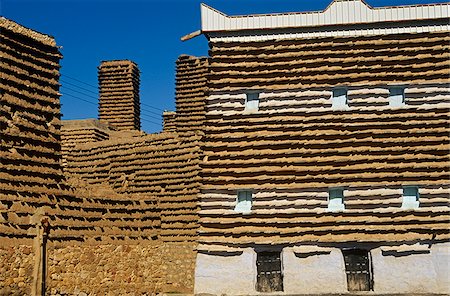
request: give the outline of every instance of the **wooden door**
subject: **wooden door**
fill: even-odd
[[[283,291],[283,278],[281,268],[281,252],[257,252],[257,281],[256,290],[260,292],[268,292]]]
[[[343,252],[346,272],[347,279],[348,291],[370,291],[372,286],[371,273],[370,259],[368,251],[364,250],[356,249],[350,250],[344,250]]]

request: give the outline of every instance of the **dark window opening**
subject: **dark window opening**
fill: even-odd
[[[257,279],[256,290],[259,292],[268,292],[283,291],[283,277],[281,267],[281,252],[257,252]]]
[[[373,287],[372,282],[372,273],[370,253],[366,250],[356,249],[349,250],[342,250],[344,258],[347,282],[348,291],[371,291]]]

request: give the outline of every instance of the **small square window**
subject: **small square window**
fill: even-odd
[[[347,90],[346,88],[336,88],[332,90],[334,91],[333,92],[331,100],[332,100],[332,109],[335,110],[344,110],[348,109]]]
[[[342,188],[330,188],[329,190],[328,207],[327,209],[332,212],[336,212],[345,210],[344,199],[344,189]]]
[[[404,88],[402,87],[392,87],[390,88],[389,89],[390,92],[389,97],[389,106],[392,107],[400,107],[405,105],[405,99]]]
[[[250,190],[239,190],[237,193],[237,202],[234,211],[242,213],[248,213],[251,211],[252,203],[252,191]]]
[[[419,188],[416,186],[404,186],[403,189],[402,205],[401,208],[404,209],[415,209],[419,208]]]
[[[259,107],[259,93],[257,92],[250,92],[246,94],[245,111],[258,111]]]

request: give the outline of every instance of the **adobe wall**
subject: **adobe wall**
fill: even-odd
[[[63,174],[61,163],[61,130],[58,84],[60,54],[52,38],[25,28],[1,17],[1,46],[5,53],[2,64],[1,109],[4,128],[1,129],[2,165],[0,178],[0,294],[22,295],[39,294],[44,279],[47,294],[139,294],[161,292],[192,292],[196,251],[198,195],[200,150],[199,143],[201,136],[192,131],[180,136],[174,133],[146,136],[140,131],[113,132],[90,120],[67,123],[63,138],[69,174]]]
[[[60,269],[49,265],[49,272],[55,272],[54,277],[49,283],[53,291],[76,291],[93,292],[111,288],[132,294],[135,283],[146,282],[141,291],[193,292],[197,240],[198,218],[198,196],[200,180],[199,172],[201,133],[198,129],[198,125],[184,125],[179,132],[179,118],[192,119],[187,117],[192,108],[200,108],[196,115],[204,114],[202,98],[194,82],[190,83],[190,71],[197,79],[198,71],[206,71],[206,63],[190,56],[183,62],[178,62],[178,67],[187,63],[190,67],[185,67],[182,79],[177,81],[177,85],[181,85],[185,93],[189,93],[192,87],[195,98],[193,103],[185,95],[177,94],[177,102],[183,101],[176,112],[171,112],[165,123],[165,129],[162,133],[147,135],[143,133],[127,131],[116,132],[112,131],[108,132],[108,139],[99,139],[86,141],[84,134],[86,128],[76,129],[68,125],[67,136],[63,138],[64,144],[70,144],[70,149],[64,150],[66,162],[66,175],[78,201],[70,205],[68,214],[55,225],[51,234],[51,242],[56,242],[50,251],[50,255],[54,251],[73,263],[75,272],[71,271],[59,275]],[[134,272],[137,276],[132,278],[130,284],[119,285],[120,276],[117,272],[116,283],[109,283],[113,274],[109,271],[111,262],[122,262],[123,268]],[[138,268],[132,263],[136,250],[150,243],[152,247],[152,252],[144,251],[146,259],[142,261],[142,266]],[[84,250],[92,253],[104,263],[98,266],[85,260],[79,260],[76,254]],[[81,269],[84,277],[87,271],[95,273],[98,279],[105,278],[101,283],[89,282],[85,284],[79,272]],[[112,246],[123,246],[127,250],[135,250],[124,254],[120,251],[109,254],[108,247]],[[150,263],[154,269],[153,278],[141,270]],[[201,81],[203,89],[206,81]],[[109,260],[104,259],[111,256]]]
[[[134,62],[127,60],[115,60],[111,61],[102,61],[98,69],[98,75],[100,92],[99,105],[99,118],[101,122],[106,122],[120,130],[140,130],[140,95],[139,91],[140,79],[140,73],[138,67]]]
[[[448,253],[444,251],[450,239],[448,228],[449,212],[450,176],[448,156],[449,142],[450,103],[448,44],[448,32],[359,37],[332,37],[252,42],[210,42],[210,59],[209,94],[206,101],[206,112],[203,142],[202,183],[200,198],[200,229],[196,273],[195,293],[256,294],[256,249],[273,248],[282,252],[282,271],[285,275],[283,294],[324,293],[348,293],[342,253],[343,248],[363,248],[372,254],[374,273],[374,293],[448,293]],[[418,209],[407,210],[401,209],[404,185],[418,185],[420,194]],[[328,188],[344,187],[344,211],[334,212],[328,210]],[[238,190],[252,190],[251,212],[245,214],[235,211]],[[347,87],[347,109],[333,110],[331,102],[333,87]],[[405,86],[405,106],[389,107],[389,86]],[[246,92],[259,92],[259,107],[257,111],[246,110]],[[326,252],[314,251],[309,255],[295,249],[304,247],[329,248]],[[402,252],[403,244],[412,250]],[[396,251],[383,251],[390,248]]]
[[[203,155],[200,221],[202,229],[199,239],[202,249],[232,246],[239,247],[276,244],[294,245],[310,242],[366,242],[383,241],[390,242],[428,240],[433,236],[436,242],[444,242],[450,239],[448,232],[449,205],[448,198],[450,193],[448,153],[449,149],[450,95],[448,69],[450,62],[448,58],[449,40],[448,32],[352,37],[331,37],[253,42],[212,42],[210,53],[209,95],[207,99]],[[420,209],[407,211],[401,209],[402,189],[406,185],[419,185]],[[333,187],[345,187],[345,210],[338,213],[327,211],[328,189]],[[252,213],[243,215],[234,211],[237,193],[241,189],[253,190]],[[334,111],[331,106],[332,89],[338,86],[348,87],[348,109]],[[392,84],[405,86],[405,106],[389,107],[389,88]],[[246,91],[259,91],[259,109],[254,112],[245,110]]]

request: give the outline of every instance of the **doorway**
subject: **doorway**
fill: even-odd
[[[371,291],[373,287],[372,283],[371,260],[369,251],[360,249],[350,249],[348,250],[343,250],[343,252],[347,282],[348,291]]]
[[[256,290],[259,292],[270,292],[283,291],[283,278],[281,266],[281,252],[257,252],[257,279]]]

